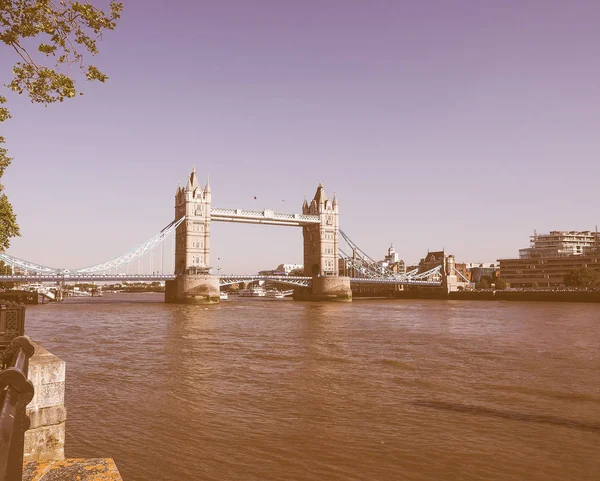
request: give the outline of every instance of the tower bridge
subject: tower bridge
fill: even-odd
[[[352,285],[386,285],[436,287],[448,286],[448,282],[456,282],[456,271],[451,262],[444,262],[429,271],[419,273],[417,269],[406,273],[394,273],[383,267],[367,255],[339,228],[339,206],[336,194],[331,200],[327,197],[322,184],[319,184],[312,201],[304,200],[300,213],[282,213],[269,209],[260,211],[239,209],[213,208],[211,188],[208,179],[203,187],[199,184],[196,172],[193,168],[185,187],[178,187],[175,196],[174,220],[153,237],[137,248],[104,263],[72,270],[53,268],[23,260],[1,252],[0,259],[12,271],[0,276],[0,281],[35,282],[166,281],[165,300],[169,302],[202,304],[219,302],[219,287],[235,283],[265,280],[295,286],[295,300],[325,300],[348,301],[352,298]],[[301,227],[303,235],[304,276],[273,276],[211,275],[211,222],[229,222]],[[165,239],[174,236],[174,272],[169,274],[154,272],[134,274],[118,272],[164,245]],[[340,236],[350,247],[353,255],[346,255],[339,245]],[[340,275],[340,262],[344,267],[344,272],[350,272],[352,277]],[[161,266],[164,255],[161,250]]]

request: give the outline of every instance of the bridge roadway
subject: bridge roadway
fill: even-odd
[[[147,282],[173,280],[177,277],[173,274],[74,274],[70,275],[44,274],[30,274],[26,275],[0,275],[0,282],[98,282],[112,282],[116,281],[127,282]],[[249,275],[220,275],[220,286],[244,282],[259,281],[270,281],[285,284],[306,287],[311,285],[312,278],[299,276],[271,276]],[[397,285],[404,285],[437,287],[441,286],[441,282],[435,281],[416,280],[404,278],[350,278],[351,283],[358,284]]]
[[[227,222],[246,223],[271,225],[294,226],[300,227],[313,224],[321,224],[320,215],[296,214],[290,214],[274,212],[273,210],[267,209],[261,211],[257,211],[237,209],[225,209],[213,208],[211,211],[211,221]]]

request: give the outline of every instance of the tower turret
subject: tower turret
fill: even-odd
[[[308,204],[306,196],[305,195],[304,200],[302,207],[302,213],[304,214],[308,214],[309,212],[309,204]]]
[[[211,188],[209,184],[209,177],[207,177],[206,180],[206,182],[204,190],[204,195],[207,202],[211,203],[211,199],[212,195],[211,192]]]

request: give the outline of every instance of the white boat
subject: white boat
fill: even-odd
[[[276,289],[266,290],[266,297],[271,298],[283,299],[284,298],[284,294]]]
[[[228,298],[228,293],[226,292],[220,292],[220,300],[227,300]]]
[[[242,297],[264,297],[266,296],[266,292],[264,288],[262,287],[253,287],[250,289],[244,289],[239,291],[239,296]]]

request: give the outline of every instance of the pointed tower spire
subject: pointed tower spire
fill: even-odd
[[[190,174],[187,185],[187,189],[189,190],[193,190],[197,188],[199,186],[195,170],[195,166],[193,166],[192,171]]]
[[[328,200],[326,195],[325,194],[323,186],[321,182],[319,184],[313,200],[318,204],[324,203]]]
[[[333,202],[332,204],[334,208],[336,207],[338,203],[337,199],[337,195],[335,191],[334,193]]]
[[[210,193],[211,191],[211,189],[209,183],[209,178],[207,175],[206,180],[205,188],[204,189],[205,193]]]

